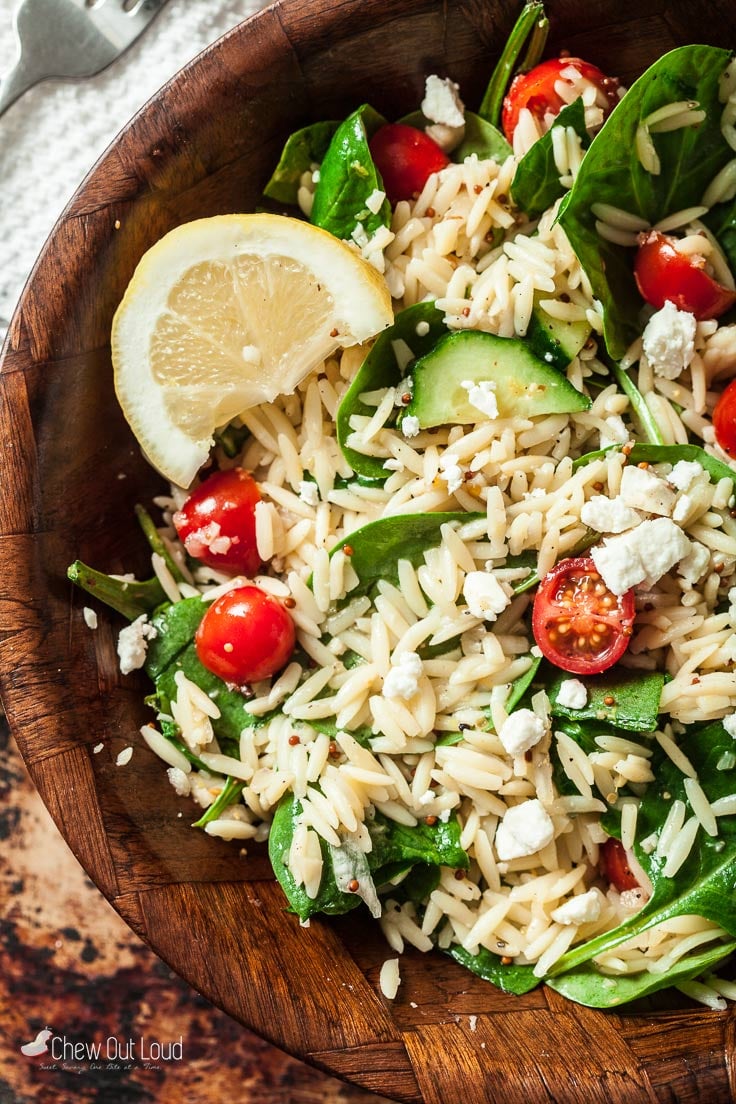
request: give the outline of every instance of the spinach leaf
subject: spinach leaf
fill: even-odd
[[[585,686],[588,693],[588,703],[581,709],[574,709],[560,704],[558,698],[562,684],[570,678],[568,674],[554,670],[548,688],[552,715],[578,721],[600,721],[607,722],[629,732],[642,733],[650,732],[656,729],[661,695],[664,683],[664,675],[658,672],[630,672],[617,667],[600,675],[586,677]]]
[[[172,555],[162,538],[150,515],[142,505],[138,504],[135,507],[135,513],[138,521],[152,551],[160,557],[176,582],[184,582],[184,576],[178,564]]]
[[[287,205],[297,205],[297,197],[300,180],[303,173],[309,170],[314,163],[320,164],[339,125],[338,121],[322,121],[307,126],[292,133],[287,140],[282,152],[277,166],[264,189],[264,196]]]
[[[170,603],[155,614],[151,622],[156,630],[156,636],[149,641],[146,656],[145,671],[154,682],[158,677],[192,641],[208,605],[199,598],[188,598],[176,603]]]
[[[347,545],[352,549],[350,563],[360,582],[349,593],[350,600],[366,593],[380,580],[398,583],[398,563],[400,559],[408,560],[415,566],[422,563],[424,552],[440,543],[441,538],[440,529],[443,524],[455,522],[461,525],[478,519],[482,514],[460,511],[456,512],[397,515],[380,519],[369,523],[349,535],[331,549],[330,556]]]
[[[375,190],[383,191],[382,181],[372,159],[369,148],[369,137],[386,121],[368,105],[364,104],[339,125],[322,160],[320,178],[315,191],[310,221],[342,239],[349,239],[359,221],[369,237],[380,227],[390,225],[391,209],[386,199],[376,215],[367,208],[366,202]]]
[[[530,69],[540,60],[545,43],[549,26],[541,0],[528,0],[510,33],[501,56],[494,70],[479,109],[479,115],[497,128],[500,124],[503,99],[515,69]],[[518,62],[526,45],[527,51],[520,66]]]
[[[733,872],[736,861],[736,816],[723,816],[718,819],[718,835],[712,838],[700,828],[688,857],[673,877],[662,874],[667,857],[643,851],[641,841],[661,830],[673,800],[680,799],[689,807],[682,773],[657,745],[652,758],[652,770],[656,780],[649,784],[639,807],[635,853],[652,882],[653,895],[639,912],[614,929],[571,949],[552,967],[551,976],[564,974],[658,923],[680,915],[693,914],[702,916],[721,926],[732,936],[736,936],[736,901],[733,890]],[[736,792],[736,771],[717,769],[725,754],[733,751],[733,738],[728,735],[720,722],[713,722],[705,727],[689,729],[680,746],[695,768],[700,783],[710,803]]]
[[[703,217],[702,221],[713,233],[725,254],[732,271],[736,269],[736,199],[729,202],[717,204]]]
[[[376,886],[384,885],[387,879],[418,865],[423,868],[445,866],[468,868],[468,856],[460,846],[460,827],[455,817],[430,827],[423,821],[414,827],[402,826],[377,813],[373,819],[366,824],[373,843],[372,851],[365,857]],[[294,833],[301,810],[301,803],[290,794],[286,794],[279,803],[269,835],[269,856],[276,876],[282,887],[293,910],[304,920],[320,912],[333,915],[349,911],[360,905],[360,896],[340,890],[336,880],[330,846],[320,839],[323,861],[322,880],[317,897],[310,900],[302,886],[297,886],[287,864]],[[426,870],[422,870],[418,884],[430,885]]]
[[[142,581],[122,581],[88,566],[76,559],[67,569],[67,577],[80,588],[118,612],[132,622],[143,614],[149,614],[160,605],[167,601],[167,597],[157,577]]]
[[[465,132],[462,142],[451,152],[451,158],[454,162],[461,163],[469,156],[476,155],[480,161],[492,159],[502,163],[513,152],[511,146],[498,128],[482,117],[470,111],[465,111]]]
[[[361,395],[399,384],[404,374],[399,367],[394,349],[394,342],[401,341],[407,344],[416,359],[430,351],[439,339],[448,332],[443,320],[443,315],[432,302],[421,302],[398,313],[392,326],[380,334],[341,401],[336,414],[336,430],[338,442],[345,458],[358,475],[376,482],[384,482],[390,473],[384,468],[384,459],[365,455],[350,447],[347,442],[352,430],[350,422],[354,415],[372,416],[375,409],[361,401]],[[417,326],[422,330],[429,326],[426,334],[417,334]]]
[[[585,111],[582,98],[578,99],[561,110],[552,128],[534,143],[518,164],[511,187],[511,197],[515,204],[531,218],[536,218],[553,205],[556,200],[565,193],[565,187],[560,182],[560,174],[555,163],[553,148],[553,131],[558,127],[572,127],[581,139],[582,149],[587,149],[591,141],[585,125]]]
[[[630,88],[591,143],[570,194],[563,202],[559,219],[593,287],[593,294],[604,306],[604,339],[611,357],[619,360],[639,331],[636,320],[642,305],[633,277],[631,252],[603,239],[597,234],[593,203],[607,203],[636,215],[653,224],[675,211],[699,204],[707,185],[732,155],[720,132],[721,105],[718,96],[718,81],[731,56],[726,50],[700,45],[677,48],[654,63]],[[679,101],[696,101],[707,116],[700,125],[652,135],[662,165],[659,175],[645,171],[636,153],[636,131],[651,113],[667,104]]]
[[[673,466],[680,460],[699,463],[713,483],[725,478],[736,481],[736,469],[708,453],[701,447],[693,444],[681,445],[657,445],[646,443],[636,443],[628,454],[628,462],[635,464],[646,462],[653,464],[668,463]],[[618,445],[585,454],[573,462],[573,471],[587,464],[603,458],[613,451],[618,450]]]
[[[719,942],[705,951],[685,956],[665,974],[655,974],[644,971],[634,974],[614,977],[603,974],[591,963],[587,963],[564,974],[547,980],[546,985],[577,1003],[596,1008],[609,1008],[618,1006],[646,996],[664,988],[680,984],[713,969],[731,955],[736,948],[736,940],[725,943]]]
[[[511,713],[519,704],[527,693],[533,682],[542,661],[540,657],[533,657],[531,665],[527,672],[512,682],[510,693],[506,701],[505,706],[506,712]]]
[[[521,995],[532,990],[540,984],[542,980],[535,976],[531,965],[504,964],[501,957],[482,947],[475,955],[471,954],[459,945],[453,945],[444,952],[454,959],[454,960],[484,980],[490,982],[503,991],[516,995]]]
[[[441,874],[440,867],[432,864],[416,863],[397,886],[385,885],[383,895],[399,902],[411,901],[417,904],[422,904],[439,885]],[[402,873],[403,868],[398,868],[391,875],[386,867],[376,873],[377,884],[380,890],[382,884],[379,879],[382,875],[388,882]]]

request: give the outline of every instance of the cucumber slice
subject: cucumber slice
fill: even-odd
[[[533,352],[544,362],[557,369],[564,372],[583,347],[589,338],[592,329],[587,321],[566,322],[552,317],[537,304],[535,304],[527,332],[526,339]]]
[[[555,413],[571,413],[587,410],[591,405],[589,399],[574,388],[560,372],[541,361],[522,340],[475,331],[461,331],[443,337],[431,351],[416,361],[412,370],[413,386],[411,399],[403,415],[416,417],[420,429],[446,424],[466,424],[484,420],[484,413],[470,402],[468,390],[462,383],[482,384],[487,381],[493,382],[499,417],[530,417]]]

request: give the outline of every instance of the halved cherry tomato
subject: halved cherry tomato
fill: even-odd
[[[736,293],[717,282],[705,270],[706,258],[698,254],[691,255],[678,252],[673,239],[657,231],[641,234],[639,247],[634,264],[634,274],[640,293],[645,300],[660,310],[668,300],[680,310],[690,312],[699,320],[716,319],[736,302]]]
[[[393,205],[402,200],[408,200],[421,191],[430,175],[441,170],[449,164],[449,159],[441,148],[425,132],[404,124],[397,123],[385,125],[376,132],[368,144],[375,165],[381,175],[388,200]]]
[[[732,380],[722,393],[717,402],[713,414],[713,426],[718,445],[732,457],[736,459],[736,380]]]
[[[233,573],[254,574],[261,564],[256,541],[255,508],[261,497],[257,484],[249,473],[238,467],[210,475],[189,496],[180,510],[173,515],[173,523],[189,555],[211,567]]]
[[[239,686],[269,677],[285,665],[294,651],[295,641],[295,629],[293,620],[281,601],[253,584],[229,590],[215,600],[206,612],[195,634],[195,648],[200,662],[209,670],[225,681]]]
[[[543,62],[526,73],[518,74],[512,81],[504,100],[502,114],[502,128],[508,141],[512,142],[521,109],[527,107],[538,122],[543,123],[547,114],[557,115],[566,104],[555,87],[557,81],[572,84],[570,80],[560,74],[572,65],[583,78],[596,85],[606,99],[606,105],[603,109],[604,119],[618,103],[618,79],[607,76],[597,67],[578,58],[562,57]]]
[[[635,612],[633,589],[620,596],[609,591],[590,557],[576,557],[560,561],[541,581],[533,605],[532,630],[537,645],[548,660],[560,669],[577,674],[597,674],[609,668],[621,658],[630,640]]]
[[[631,869],[626,851],[621,842],[613,837],[609,837],[600,847],[599,856],[599,866],[602,876],[606,879],[621,892],[639,888],[639,884]]]

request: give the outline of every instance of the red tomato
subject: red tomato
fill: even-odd
[[[557,115],[567,103],[554,87],[557,81],[572,83],[560,73],[569,66],[573,66],[583,78],[596,85],[605,97],[607,104],[603,109],[605,118],[618,103],[618,79],[607,76],[597,67],[578,58],[561,57],[543,62],[527,72],[519,74],[512,80],[504,100],[502,114],[502,128],[508,141],[512,142],[521,109],[527,107],[536,120],[543,123],[547,113]]]
[[[732,380],[725,389],[717,401],[713,414],[713,426],[718,445],[732,457],[736,459],[736,380]]]
[[[680,310],[690,312],[699,320],[718,318],[736,302],[736,293],[715,281],[705,270],[705,258],[699,254],[687,255],[679,253],[675,247],[673,239],[657,231],[641,234],[640,243],[634,265],[634,275],[642,297],[660,310],[666,301],[670,301]]]
[[[600,846],[599,859],[599,865],[602,876],[606,879],[621,892],[639,888],[639,884],[630,867],[626,851],[621,842],[615,838],[610,837]]]
[[[181,509],[174,514],[173,523],[188,554],[211,567],[233,573],[255,574],[262,562],[257,550],[255,524],[255,506],[261,500],[257,484],[249,473],[240,468],[213,473],[190,494]]]
[[[382,178],[387,197],[393,206],[400,200],[407,200],[421,191],[430,175],[441,170],[449,164],[449,159],[441,148],[422,130],[403,124],[398,123],[387,125],[379,129],[370,141],[369,146],[374,163]]]
[[[284,666],[294,651],[295,641],[294,622],[281,602],[257,586],[249,585],[231,589],[214,601],[205,614],[195,634],[195,645],[198,658],[205,667],[226,682],[241,685],[269,677]]]
[[[533,605],[532,628],[535,641],[546,658],[558,668],[576,674],[597,674],[609,668],[621,658],[630,640],[635,612],[633,589],[620,597],[609,591],[590,557],[577,557],[562,560],[541,580]]]

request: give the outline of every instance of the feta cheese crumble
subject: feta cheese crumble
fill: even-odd
[[[473,571],[466,574],[463,586],[463,596],[472,615],[488,621],[495,621],[497,617],[510,603],[510,598],[493,574],[483,571]]]
[[[655,374],[669,380],[674,380],[690,365],[695,351],[694,343],[697,325],[696,319],[692,313],[678,310],[668,299],[660,310],[653,314],[645,328],[642,339],[643,351]]]
[[[495,393],[495,381],[485,380],[477,382],[466,380],[461,385],[468,393],[468,399],[471,405],[491,419],[497,418],[499,413]]]
[[[300,500],[313,507],[317,506],[320,500],[318,485],[314,482],[307,480],[299,482],[298,489],[298,495]]]
[[[98,626],[98,620],[96,611],[86,606],[83,609],[83,616],[86,626],[94,631]]]
[[[538,799],[529,799],[509,808],[496,830],[495,843],[498,856],[501,861],[508,861],[534,854],[551,843],[554,837],[554,824]]]
[[[670,484],[682,492],[688,491],[694,482],[704,474],[702,466],[696,462],[680,460],[673,467],[667,479]]]
[[[425,95],[421,105],[421,111],[429,122],[424,131],[444,152],[449,152],[461,142],[465,132],[464,105],[459,95],[459,86],[448,78],[441,78],[436,75],[429,75],[425,82]]]
[[[607,538],[600,546],[593,548],[591,554],[596,567],[607,586],[613,593],[621,595],[633,587],[643,583],[652,586],[666,573],[690,553],[690,542],[680,528],[668,518],[659,518],[649,521],[644,521],[636,528],[624,534]]]
[[[581,509],[581,520],[584,524],[597,531],[603,533],[617,534],[632,528],[642,520],[641,515],[625,503],[621,495],[611,498],[601,495],[596,495],[584,503]]]
[[[588,693],[584,684],[579,679],[567,679],[562,682],[557,697],[557,703],[565,708],[578,709],[582,709],[586,706],[588,699]]]
[[[628,464],[622,471],[620,488],[620,497],[625,505],[631,508],[664,516],[670,516],[675,503],[675,493],[665,480],[656,475],[653,471]]]
[[[552,920],[563,925],[578,925],[597,921],[600,917],[604,898],[600,890],[594,888],[586,892],[571,898],[555,909],[551,913]]]
[[[157,634],[156,628],[149,622],[146,614],[142,614],[129,625],[121,630],[118,637],[117,650],[122,674],[128,674],[144,665],[147,651],[148,641],[155,638]]]
[[[444,453],[439,460],[439,469],[447,484],[447,489],[449,494],[453,494],[463,486],[464,482],[464,473],[455,456],[449,453]]]
[[[401,422],[401,429],[404,437],[409,438],[417,436],[420,430],[419,421],[418,417],[411,415],[406,415]]]
[[[384,678],[383,685],[383,693],[385,697],[392,699],[399,698],[403,700],[410,700],[417,692],[422,671],[422,661],[418,654],[413,652],[404,652],[399,654],[395,662]]]
[[[513,711],[500,727],[498,734],[500,740],[507,754],[514,756],[522,755],[536,745],[544,736],[546,729],[544,721],[530,709],[523,708]]]

